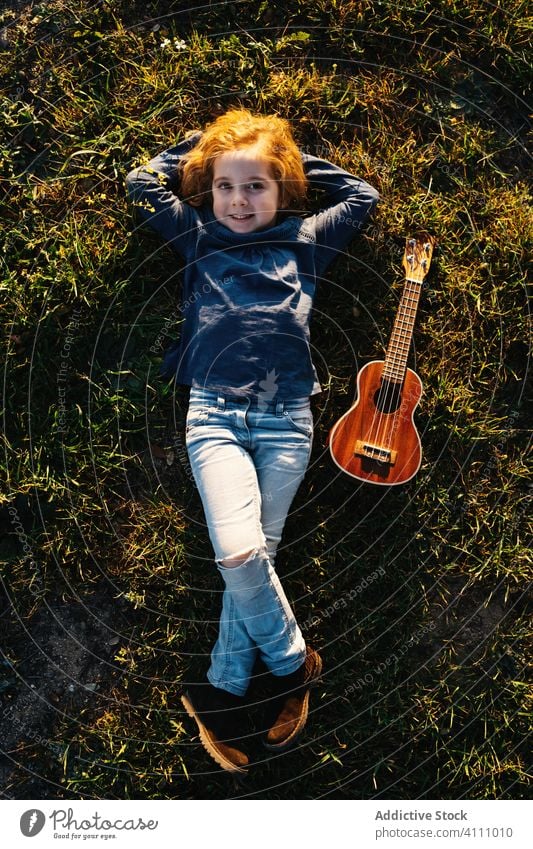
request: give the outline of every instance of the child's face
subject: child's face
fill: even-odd
[[[280,193],[278,184],[271,175],[267,164],[258,155],[258,149],[252,147],[222,154],[215,160],[212,185],[213,207],[215,218],[235,233],[247,233],[266,228],[274,224],[278,208]]]

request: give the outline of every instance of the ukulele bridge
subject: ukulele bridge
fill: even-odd
[[[384,448],[381,446],[365,442],[361,440],[357,440],[355,444],[354,455],[358,455],[378,462],[394,465],[396,461],[397,451]]]

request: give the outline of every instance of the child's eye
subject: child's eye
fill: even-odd
[[[247,189],[254,191],[259,191],[264,189],[264,184],[261,182],[253,182],[248,184],[244,184]],[[224,190],[231,189],[231,184],[226,182],[220,183],[215,187],[219,190]]]

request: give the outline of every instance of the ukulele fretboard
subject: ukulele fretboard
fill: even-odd
[[[403,383],[407,366],[408,357],[422,285],[420,282],[407,278],[400,302],[393,329],[387,350],[383,372],[383,378],[394,383]]]

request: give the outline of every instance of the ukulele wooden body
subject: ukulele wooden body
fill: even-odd
[[[435,239],[427,233],[421,233],[416,236],[407,238],[402,262],[406,278],[385,359],[368,363],[357,375],[357,401],[335,424],[329,433],[329,445],[331,456],[339,468],[356,479],[374,484],[388,486],[406,483],[416,474],[420,466],[422,453],[420,440],[412,417],[422,394],[422,384],[416,373],[406,366],[423,280],[429,270]]]
[[[406,483],[415,475],[420,467],[422,454],[420,439],[414,423],[414,413],[422,394],[422,384],[417,374],[407,367],[402,385],[383,380],[384,361],[372,361],[362,368],[357,377],[357,401],[336,423],[329,433],[329,448],[334,461],[340,469],[355,478],[369,483],[388,486]]]

